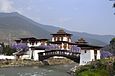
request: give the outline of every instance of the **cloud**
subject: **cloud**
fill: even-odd
[[[12,0],[0,0],[0,12],[4,12],[8,13],[6,12],[10,13],[8,12],[13,12],[14,8],[12,5],[13,4]]]

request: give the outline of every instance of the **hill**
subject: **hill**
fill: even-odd
[[[29,37],[34,36],[38,38],[49,38],[49,39],[51,38],[50,34],[53,33],[57,32],[60,28],[61,27],[57,27],[46,25],[45,25],[35,22],[32,20],[24,16],[19,14],[20,13],[14,12],[12,13],[0,13],[0,41],[4,41],[8,42],[8,41],[16,39],[22,37]],[[115,37],[111,35],[97,35],[85,33],[76,32],[67,30],[66,29],[64,29],[68,32],[73,34],[73,38],[72,36],[73,41],[75,41],[79,38],[82,37],[86,39],[89,43],[96,45],[104,45],[108,44],[111,39],[111,38]]]
[[[41,26],[41,24],[39,24],[36,25],[32,20],[29,19],[15,12],[13,13],[1,13],[0,16],[0,37],[1,41],[8,41],[9,38],[14,39],[22,37],[28,37],[33,36],[43,38],[51,37],[49,35],[50,32],[45,30],[46,29],[44,29],[40,27],[39,26]],[[39,25],[38,27],[37,25],[38,25]]]
[[[69,33],[73,34],[72,38],[74,41],[78,41],[76,40],[82,37],[91,44],[96,45],[104,45],[109,44],[111,39],[115,37],[114,35],[103,35],[91,34],[83,32],[79,32],[71,31],[65,29],[65,31],[69,32]],[[56,27],[47,25],[41,25],[43,26],[38,26],[40,27],[47,30],[47,31],[54,32],[52,33],[57,32],[60,28],[61,27]]]

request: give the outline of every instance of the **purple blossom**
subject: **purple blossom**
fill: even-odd
[[[74,45],[71,47],[71,51],[74,52],[80,52],[81,48],[76,45]]]
[[[28,47],[25,43],[17,43],[19,44],[15,43],[13,45],[12,43],[12,48],[15,49],[17,50],[15,51],[25,51],[29,48]]]
[[[101,54],[101,58],[105,58],[110,57],[113,55],[108,51],[102,51]]]
[[[46,50],[44,51],[50,51],[55,49],[59,49],[57,45],[42,45],[38,46],[38,48],[42,48]]]
[[[41,45],[37,47],[40,48],[46,49],[47,47],[47,45]]]

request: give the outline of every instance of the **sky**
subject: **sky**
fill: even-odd
[[[115,35],[115,15],[113,14],[115,11],[115,10],[112,6],[113,2],[112,2],[108,0],[0,0],[0,12],[10,13],[11,12],[17,12],[39,23],[47,25],[55,26],[68,29],[68,30],[80,32],[86,32],[92,34],[109,35]]]

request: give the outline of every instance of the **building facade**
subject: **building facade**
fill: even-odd
[[[80,57],[80,65],[84,65],[90,63],[88,62],[94,61],[100,59],[100,54],[101,56],[100,52],[100,48],[101,48],[103,47],[90,45],[89,46],[88,42],[86,42],[83,38],[79,38],[81,39],[78,39],[76,43],[77,43],[78,47],[82,48],[81,49],[80,54],[81,52]]]
[[[56,45],[58,45],[60,50],[70,50],[71,46],[70,43],[72,42],[71,37],[73,35],[66,32],[62,29],[60,29],[57,33],[53,34],[50,35],[52,35],[51,44]]]
[[[46,48],[50,46],[55,46],[57,48],[53,48],[53,47],[49,50],[53,49],[54,51],[54,49],[57,50],[55,49],[61,50],[65,50],[75,52],[79,52],[80,54],[80,65],[84,65],[89,63],[90,61],[94,61],[100,59],[100,54],[101,56],[100,52],[100,48],[101,48],[103,47],[90,45],[89,46],[88,42],[87,42],[82,38],[78,39],[76,42],[72,42],[71,36],[73,35],[71,34],[66,32],[62,29],[60,29],[57,33],[53,34],[51,34],[52,36],[51,41],[48,41],[48,39],[37,39],[33,37],[27,38],[20,38],[20,40],[15,40],[17,44],[20,43],[26,43],[26,44],[29,48],[29,49],[26,53],[26,55],[21,56],[23,57],[22,59],[26,58],[28,59],[39,60],[38,54],[39,52],[43,52],[47,51]],[[75,48],[78,48],[78,50],[75,50]]]
[[[44,52],[45,50],[46,49],[43,50],[39,49],[35,49],[42,45],[43,47],[43,45],[47,46],[48,39],[39,39],[32,37],[28,37],[30,38],[20,38],[19,40],[15,40],[16,44],[18,44],[22,43],[27,45],[28,47],[28,52],[27,50],[25,54],[21,56],[21,59],[29,59],[38,60],[38,53],[40,52]],[[18,52],[17,54],[19,54]]]

